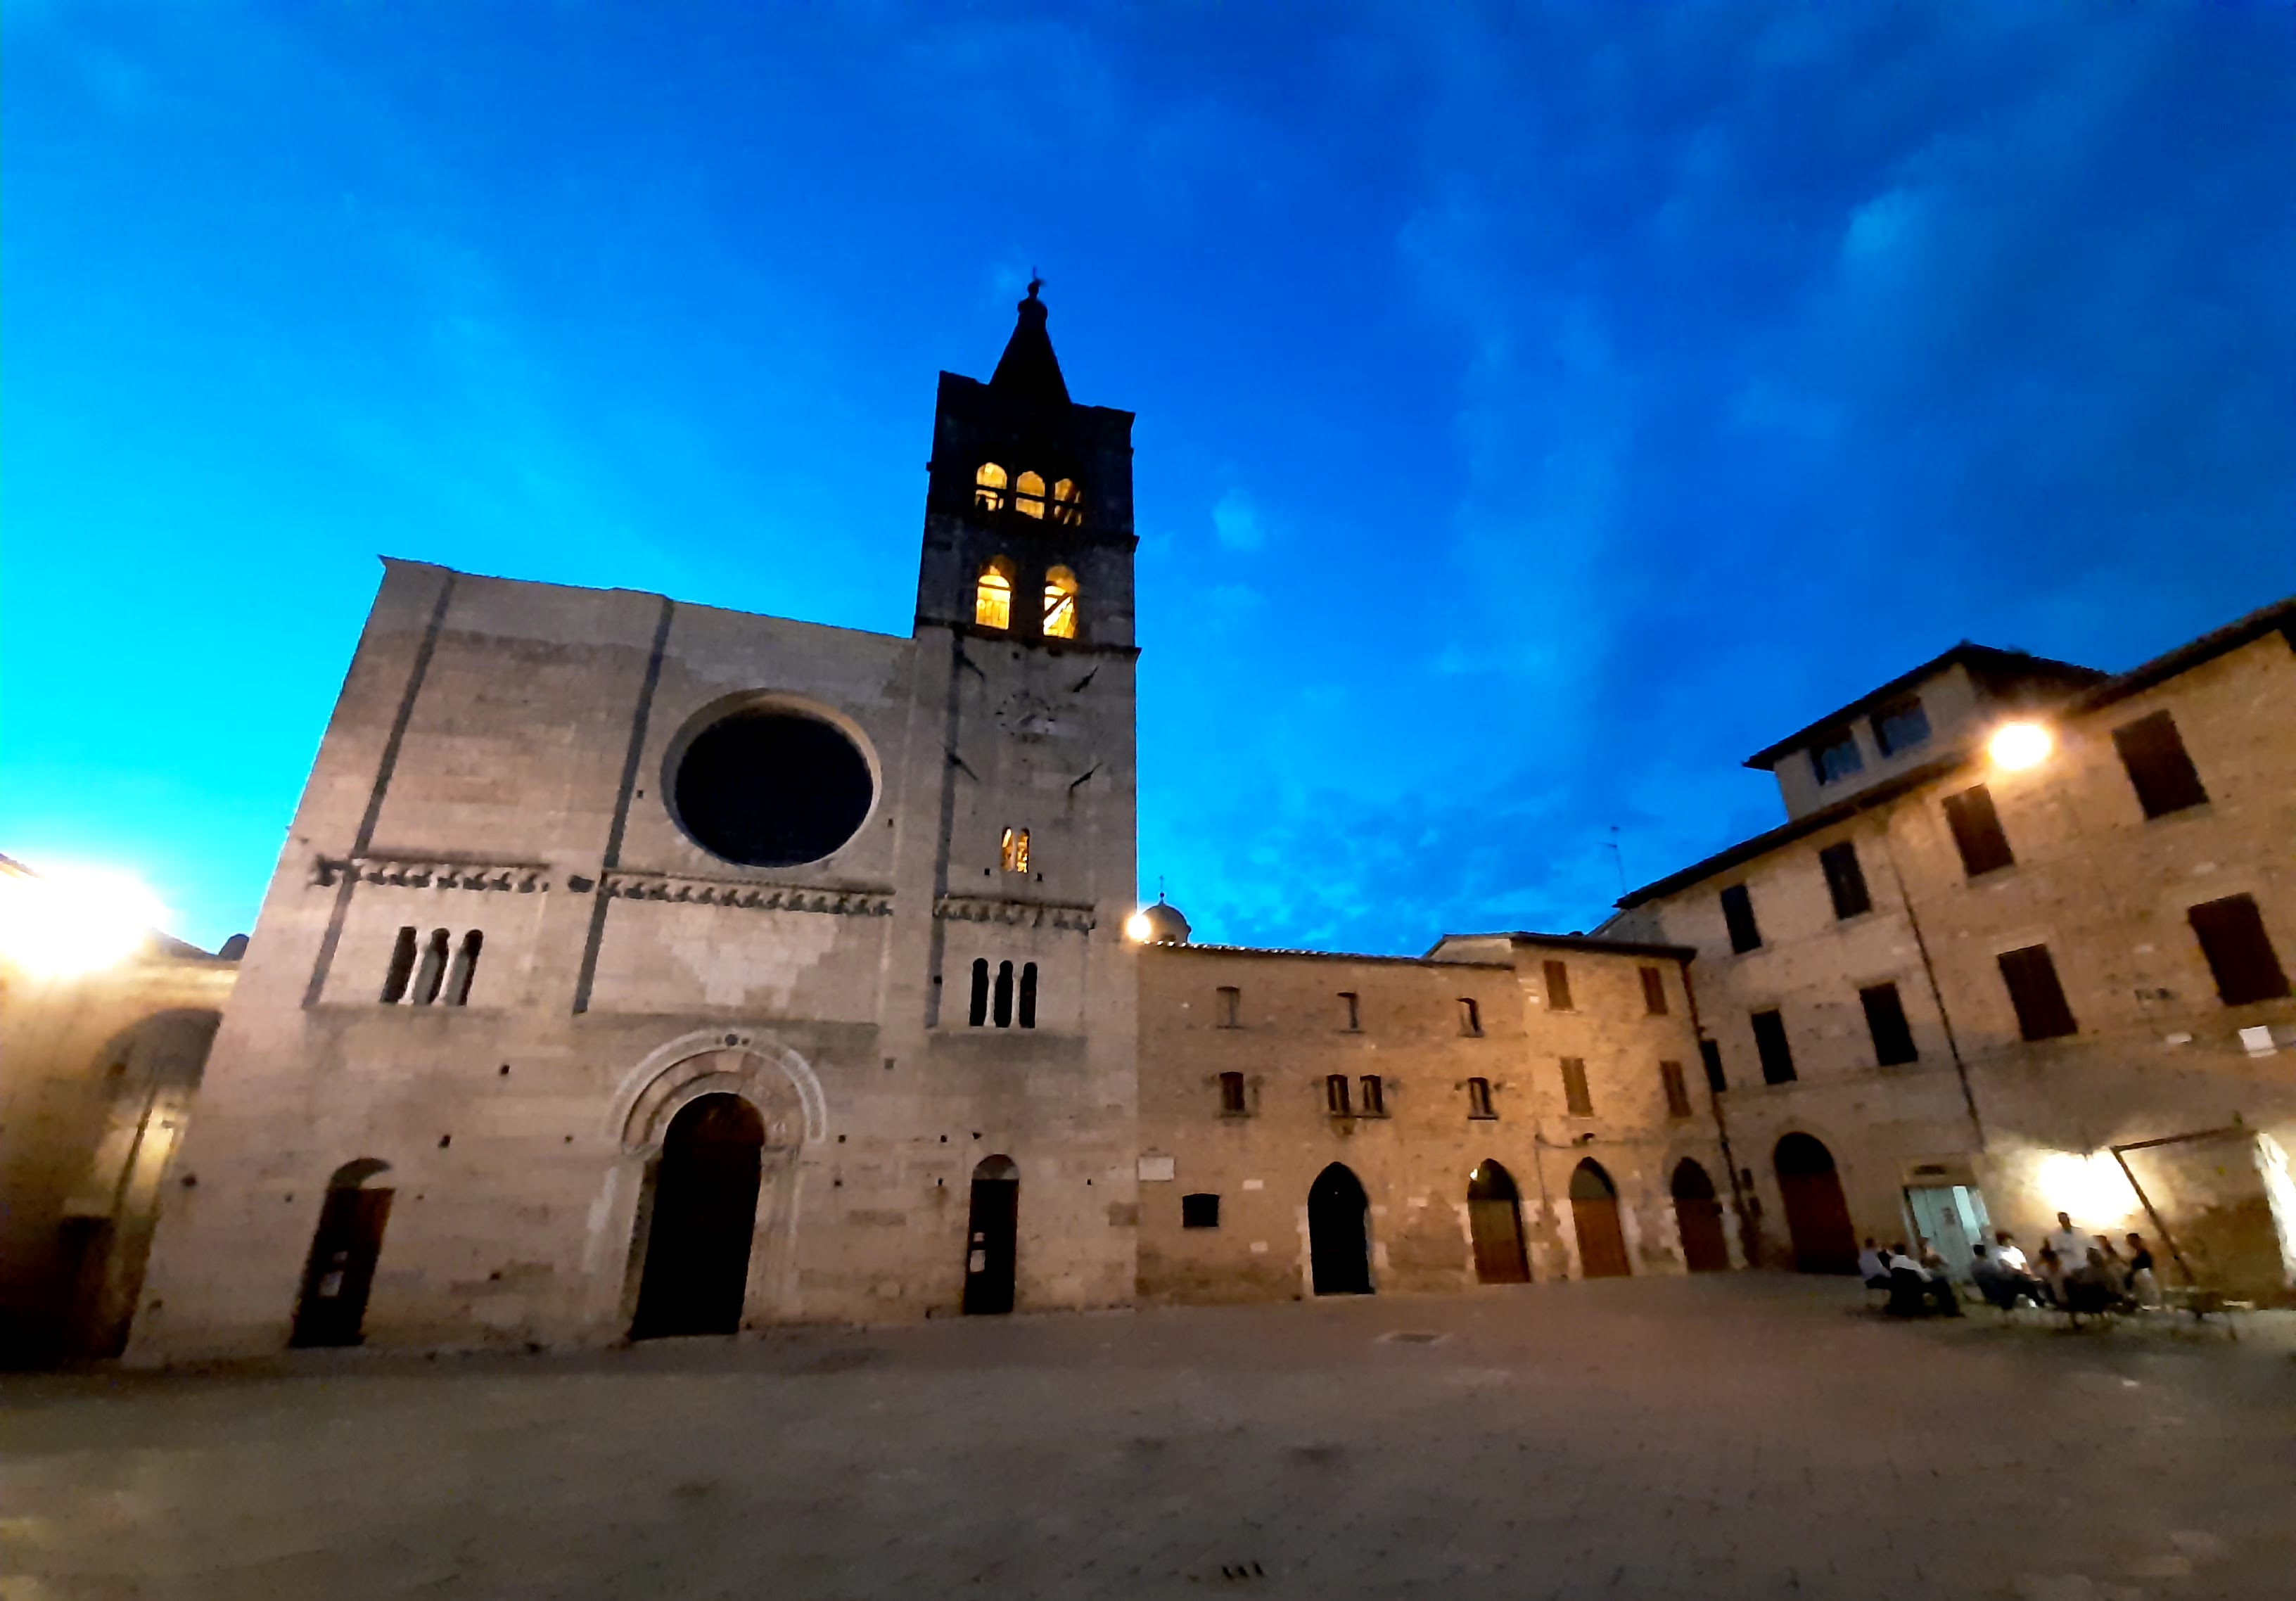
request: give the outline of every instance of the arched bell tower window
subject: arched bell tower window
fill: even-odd
[[[976,474],[975,505],[980,509],[988,511],[999,510],[1004,503],[1004,490],[1008,480],[1005,470],[996,463],[986,463],[980,467]]]
[[[978,579],[976,591],[976,623],[980,626],[1003,629],[1011,628],[1014,565],[1009,558],[999,556],[991,559],[983,568]]]
[[[1043,478],[1033,471],[1022,471],[1014,485],[1014,508],[1025,515],[1041,519],[1045,516],[1046,483]]]
[[[1078,588],[1077,577],[1065,566],[1055,566],[1047,571],[1045,589],[1045,603],[1043,631],[1046,637],[1076,638],[1078,622],[1076,603]]]
[[[1073,480],[1062,479],[1054,483],[1052,491],[1053,521],[1068,526],[1079,526],[1083,521],[1080,494]]]

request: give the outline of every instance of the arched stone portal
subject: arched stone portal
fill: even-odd
[[[734,1334],[741,1326],[760,1184],[765,1125],[756,1108],[732,1093],[712,1093],[693,1099],[680,1109],[669,1125],[655,1177],[644,1270],[631,1338]]]
[[[1808,1133],[1793,1132],[1779,1139],[1773,1158],[1799,1270],[1809,1273],[1856,1273],[1858,1248],[1834,1161],[1825,1145]]]
[[[1016,1297],[1019,1168],[1009,1157],[999,1154],[984,1159],[974,1170],[971,1188],[963,1310],[966,1315],[995,1315],[1013,1312]]]
[[[1308,1199],[1308,1216],[1311,1277],[1314,1292],[1319,1295],[1371,1293],[1367,1197],[1358,1179],[1347,1166],[1334,1162],[1324,1169],[1312,1185]]]
[[[1730,1267],[1723,1222],[1723,1210],[1710,1177],[1699,1162],[1686,1156],[1674,1169],[1670,1186],[1685,1264],[1690,1272],[1726,1271]]]
[[[388,1170],[389,1164],[374,1158],[364,1158],[344,1164],[330,1178],[299,1297],[291,1342],[299,1347],[357,1345],[362,1342],[364,1317],[395,1191],[367,1182]]]
[[[1509,1172],[1496,1161],[1487,1159],[1470,1172],[1468,1190],[1469,1223],[1478,1282],[1488,1284],[1527,1283],[1529,1277],[1521,1222],[1518,1189]]]
[[[1569,1190],[1578,1241],[1581,1274],[1586,1278],[1630,1276],[1631,1270],[1624,1239],[1614,1185],[1603,1167],[1590,1158],[1582,1161],[1573,1171]]]

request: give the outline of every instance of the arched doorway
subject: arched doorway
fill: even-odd
[[[967,1238],[966,1268],[962,1310],[967,1315],[1010,1313],[1014,1309],[1017,1261],[1017,1212],[1019,1169],[1008,1156],[992,1155],[976,1165],[972,1180]]]
[[[1511,1176],[1500,1163],[1488,1159],[1470,1172],[1468,1190],[1469,1223],[1478,1281],[1485,1284],[1527,1283],[1529,1277],[1520,1219],[1518,1190]]]
[[[1605,1170],[1592,1159],[1583,1160],[1573,1171],[1569,1190],[1578,1247],[1582,1277],[1628,1277],[1631,1272],[1622,1231],[1615,1187]]]
[[[765,1126],[756,1109],[737,1095],[716,1093],[700,1096],[679,1110],[668,1128],[653,1178],[650,1222],[632,1339],[734,1333],[739,1327],[743,1309],[760,1182]]]
[[[1685,1263],[1690,1272],[1726,1271],[1729,1266],[1721,1206],[1710,1177],[1700,1162],[1685,1157],[1674,1169],[1670,1186]]]
[[[1799,1270],[1810,1273],[1856,1273],[1858,1248],[1833,1159],[1824,1144],[1807,1133],[1792,1132],[1782,1137],[1774,1150],[1774,1162]]]
[[[394,1191],[367,1183],[388,1170],[388,1163],[368,1157],[345,1164],[332,1175],[326,1189],[295,1313],[291,1342],[299,1347],[357,1345],[363,1338],[363,1321]]]
[[[1371,1293],[1373,1289],[1370,1273],[1367,1196],[1357,1177],[1344,1164],[1333,1163],[1326,1167],[1311,1186],[1308,1200],[1311,1280],[1317,1295]]]

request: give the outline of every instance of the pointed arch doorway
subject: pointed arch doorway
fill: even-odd
[[[1496,1161],[1486,1159],[1469,1174],[1468,1198],[1469,1221],[1477,1279],[1483,1284],[1528,1283],[1529,1277],[1521,1224],[1518,1189],[1507,1170]]]
[[[1826,1146],[1814,1136],[1797,1131],[1784,1136],[1775,1148],[1773,1161],[1800,1272],[1854,1274],[1857,1268],[1857,1244],[1834,1159]]]
[[[357,1345],[364,1339],[363,1320],[395,1191],[367,1182],[390,1170],[381,1159],[365,1158],[344,1164],[330,1178],[308,1258],[291,1334],[291,1344],[299,1347]]]
[[[1369,1258],[1367,1197],[1358,1179],[1346,1165],[1334,1162],[1324,1169],[1311,1186],[1308,1206],[1311,1285],[1316,1295],[1372,1293]]]
[[[1016,1300],[1018,1168],[1008,1155],[990,1155],[975,1167],[971,1186],[966,1265],[962,1309],[966,1315],[995,1315],[1013,1312]]]
[[[1582,1161],[1573,1171],[1569,1191],[1583,1278],[1631,1276],[1614,1185],[1603,1167],[1590,1158]]]
[[[734,1093],[701,1095],[678,1111],[667,1130],[654,1178],[652,1213],[632,1339],[732,1334],[739,1329],[743,1309],[761,1177],[765,1126],[756,1109]]]
[[[1711,1180],[1700,1162],[1685,1156],[1674,1169],[1670,1185],[1685,1265],[1690,1273],[1726,1271],[1730,1266],[1723,1224],[1723,1210]]]

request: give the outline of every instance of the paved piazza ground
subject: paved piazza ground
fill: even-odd
[[[1773,1276],[1539,1285],[1458,1299],[1384,1298],[1263,1308],[960,1321],[895,1330],[797,1332],[601,1353],[414,1360],[345,1351],[207,1375],[11,1377],[0,1420],[0,1601],[115,1597],[2259,1597],[2296,1596],[2296,1338],[2286,1314],[2253,1318],[2238,1344],[2173,1328],[2067,1334],[1980,1317],[1908,1326],[1866,1315],[1855,1285]]]

